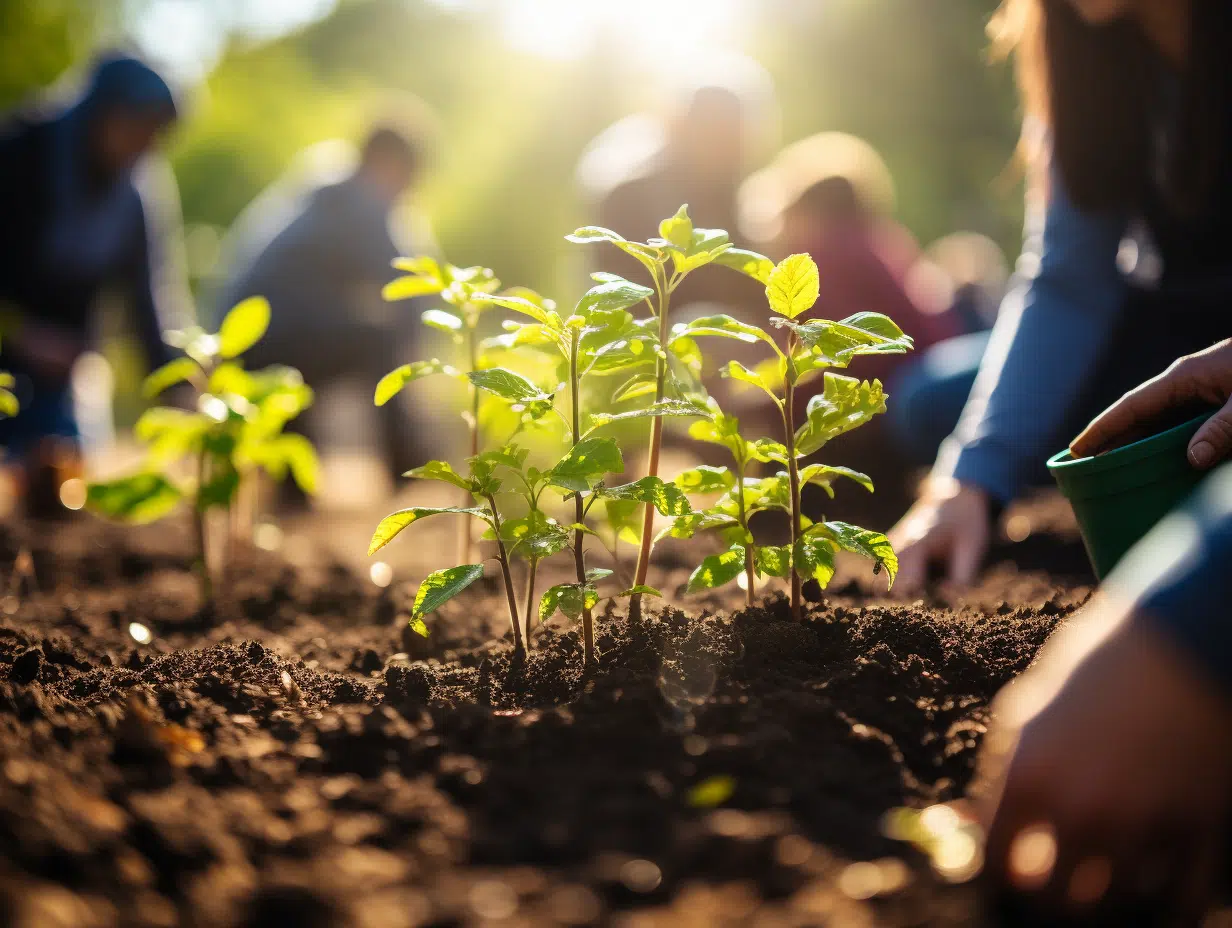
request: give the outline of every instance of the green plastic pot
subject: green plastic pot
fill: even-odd
[[[1047,463],[1048,469],[1073,508],[1087,552],[1097,577],[1103,580],[1125,553],[1161,519],[1189,495],[1206,475],[1191,465],[1187,456],[1188,443],[1211,413],[1205,413],[1180,425],[1100,455],[1075,458],[1067,450],[1053,456]]]

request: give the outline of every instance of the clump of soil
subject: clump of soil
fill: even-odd
[[[66,528],[17,525],[0,538],[0,564],[27,554],[34,565],[0,602],[0,923],[27,926],[218,926],[673,925],[980,925],[972,891],[938,883],[921,860],[882,836],[878,823],[888,808],[954,799],[968,782],[991,696],[1019,671],[1086,590],[1004,566],[966,606],[869,600],[850,584],[792,624],[781,597],[744,611],[655,610],[635,629],[617,612],[598,621],[599,666],[587,674],[576,630],[548,625],[524,664],[514,664],[507,645],[491,637],[508,624],[496,591],[467,596],[450,607],[426,642],[403,632],[406,591],[377,589],[337,564],[310,575],[260,551],[243,558],[217,611],[203,615],[183,566],[188,540],[168,530],[131,534],[83,522]]]

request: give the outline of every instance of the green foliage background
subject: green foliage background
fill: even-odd
[[[233,41],[194,99],[171,147],[187,224],[224,228],[302,147],[328,137],[358,137],[375,104],[391,91],[415,94],[430,105],[440,118],[435,163],[418,199],[447,255],[457,264],[485,263],[502,277],[555,294],[577,269],[560,235],[589,219],[572,180],[578,157],[590,139],[612,121],[654,103],[655,80],[632,70],[618,48],[599,46],[577,61],[560,61],[511,50],[483,15],[451,12],[422,0],[342,0],[330,16],[286,37],[260,44]],[[899,188],[899,215],[923,242],[962,227],[988,232],[1012,255],[1020,244],[1021,196],[1010,161],[1016,136],[1015,103],[1008,67],[988,65],[984,27],[995,0],[816,0],[762,0],[749,6],[748,51],[769,69],[778,85],[784,143],[827,128],[863,135],[885,155]],[[20,0],[0,5],[0,105],[11,105],[83,60],[141,0]]]

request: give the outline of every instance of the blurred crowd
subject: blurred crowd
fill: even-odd
[[[995,23],[998,38],[1017,55],[1027,118],[1023,134],[1029,184],[1026,244],[1014,284],[994,243],[965,229],[923,248],[895,218],[894,178],[871,145],[850,135],[824,131],[765,157],[774,119],[774,89],[754,65],[687,91],[664,113],[634,115],[603,132],[582,156],[577,174],[592,221],[640,241],[685,202],[697,226],[727,229],[737,243],[776,258],[807,252],[821,269],[818,315],[836,319],[867,311],[887,314],[916,340],[914,354],[876,359],[857,372],[887,384],[891,412],[842,463],[889,462],[889,479],[931,464],[920,498],[891,534],[903,562],[899,585],[911,596],[926,589],[934,565],[959,586],[974,582],[999,511],[1040,480],[1045,457],[1111,403],[1073,445],[1077,453],[1098,453],[1154,418],[1194,400],[1219,408],[1188,449],[1194,467],[1210,470],[1232,452],[1232,354],[1226,344],[1232,273],[1232,87],[1227,56],[1232,16],[1223,0],[1008,0]],[[1162,897],[1186,918],[1207,895],[1226,833],[1232,749],[1228,696],[1232,649],[1226,614],[1232,550],[1232,475],[1220,470],[1196,499],[1155,531],[1001,706],[1000,726],[989,736],[985,802],[990,878],[1050,912]],[[179,272],[174,185],[156,158],[157,145],[180,111],[175,94],[156,72],[132,57],[102,58],[70,106],[15,114],[0,135],[0,363],[14,375],[21,412],[0,422],[0,445],[30,500],[78,470],[89,417],[107,415],[102,376],[74,384],[115,294],[150,366],[166,358],[162,333],[192,320]],[[404,360],[423,356],[416,316],[379,299],[395,255],[434,251],[429,237],[396,229],[394,205],[416,193],[429,142],[393,118],[373,126],[351,155],[316,177],[299,161],[235,223],[219,287],[201,295],[198,317],[213,321],[244,296],[265,295],[274,314],[258,360],[296,365],[321,392],[357,385],[366,407],[375,379]],[[679,318],[719,311],[761,322],[764,300],[756,284],[730,276],[697,274],[677,296]],[[421,410],[391,405],[374,448],[392,473],[441,452],[442,432],[425,425]],[[346,405],[306,428],[348,441]],[[742,417],[763,415],[754,398],[713,387]],[[1025,838],[1050,851],[1024,865]],[[604,267],[637,279],[642,269],[605,260]]]

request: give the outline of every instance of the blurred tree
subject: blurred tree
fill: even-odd
[[[87,56],[104,25],[114,23],[118,3],[105,0],[6,0],[0,4],[0,109],[6,109],[25,101],[33,93],[52,83],[68,68]]]

